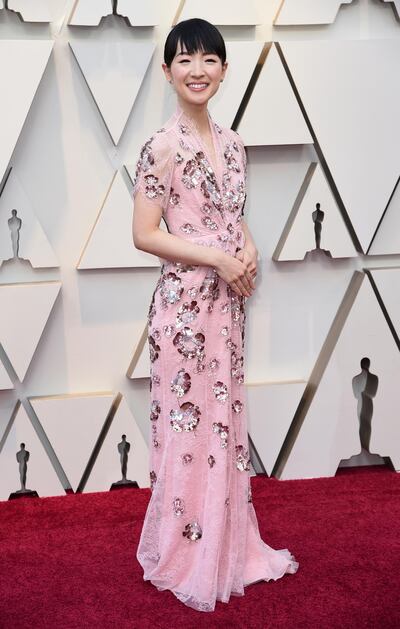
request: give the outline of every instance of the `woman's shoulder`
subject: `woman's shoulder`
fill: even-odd
[[[235,142],[239,145],[244,147],[243,141],[239,133],[235,130],[229,127],[225,127],[220,125],[214,121],[214,125],[218,133],[227,141],[231,142]]]

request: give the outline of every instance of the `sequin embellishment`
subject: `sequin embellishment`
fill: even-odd
[[[185,369],[180,369],[175,377],[171,382],[171,391],[175,393],[178,398],[180,398],[190,390],[191,384],[191,378],[190,374],[185,371]]]
[[[184,506],[184,502],[182,498],[176,497],[173,501],[173,510],[174,514],[178,517],[182,516],[185,510]]]
[[[190,402],[186,402],[178,409],[172,409],[170,412],[170,425],[175,432],[180,432],[184,431],[186,432],[193,431],[199,423],[200,412],[199,407]]]
[[[228,399],[228,390],[227,385],[220,381],[217,381],[213,386],[213,391],[215,396],[217,400],[223,403]]]
[[[250,471],[250,461],[249,454],[247,449],[245,449],[243,445],[239,445],[235,447],[236,453],[236,466],[239,471]]]
[[[209,455],[208,459],[208,463],[211,469],[214,466],[216,461],[215,462],[215,457],[213,455]]]
[[[183,465],[187,465],[191,463],[193,460],[193,455],[189,453],[186,453],[181,456],[181,457]]]
[[[226,448],[228,444],[228,441],[229,427],[224,425],[220,422],[214,422],[212,426],[212,429],[214,433],[218,434],[221,440],[220,444],[222,448]]]
[[[173,344],[182,355],[188,359],[192,359],[196,357],[200,357],[203,353],[204,349],[205,336],[201,333],[196,333],[188,326],[186,326],[176,334],[173,340]]]
[[[202,536],[202,530],[198,522],[194,521],[189,523],[185,526],[184,532],[183,530],[182,535],[191,541],[195,541],[199,540]]]

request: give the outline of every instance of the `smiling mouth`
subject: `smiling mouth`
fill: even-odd
[[[191,82],[193,83],[186,84],[188,88],[192,90],[193,91],[201,91],[207,88],[209,84],[207,83],[199,83]]]

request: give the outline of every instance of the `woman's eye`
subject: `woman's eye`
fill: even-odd
[[[180,63],[184,63],[189,62],[189,59],[184,59],[179,62]]]
[[[206,62],[216,63],[216,60],[214,59],[209,58],[211,59],[206,59]]]

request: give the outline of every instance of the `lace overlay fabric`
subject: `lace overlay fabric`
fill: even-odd
[[[164,261],[148,312],[148,339],[151,365],[150,380],[151,401],[150,476],[152,493],[145,517],[136,557],[144,570],[143,578],[150,581],[160,590],[169,589],[186,605],[200,611],[214,611],[216,601],[228,602],[231,595],[243,595],[245,586],[260,580],[275,580],[298,569],[298,563],[288,549],[274,550],[261,539],[251,495],[249,471],[250,465],[244,385],[245,298],[237,296],[211,267]],[[234,130],[221,128],[208,116],[217,162],[213,164],[194,124],[178,106],[171,119],[144,144],[138,160],[134,185],[134,196],[140,193],[150,202],[160,206],[169,232],[201,245],[219,247],[232,256],[244,243],[242,220],[246,194],[246,156],[242,140]]]

